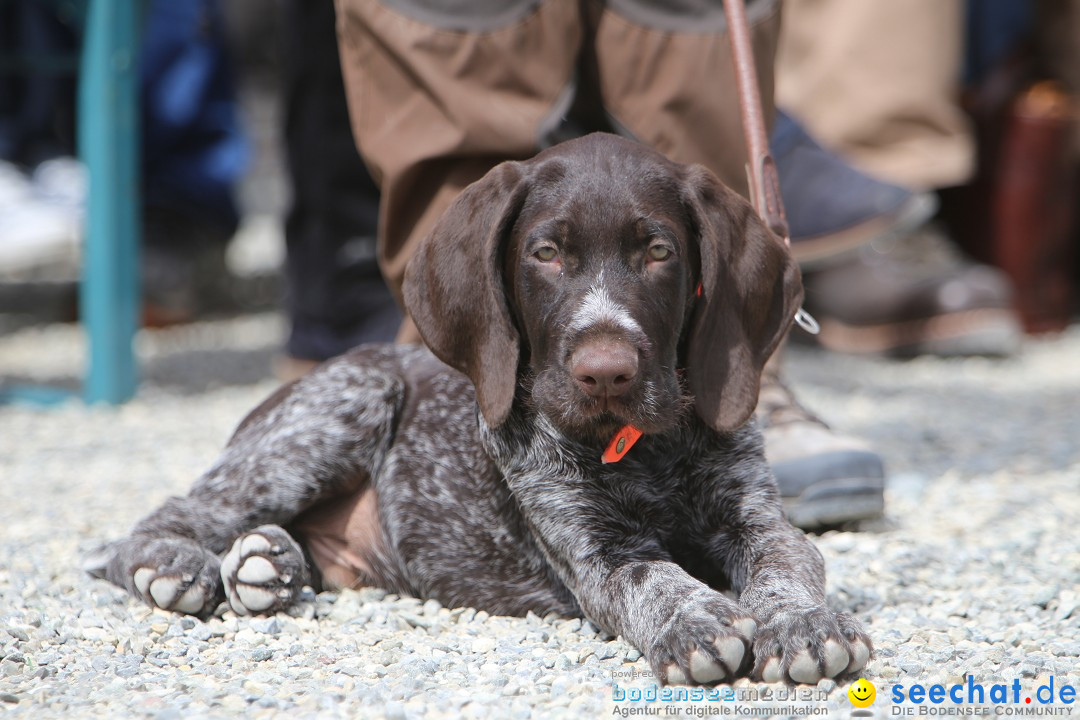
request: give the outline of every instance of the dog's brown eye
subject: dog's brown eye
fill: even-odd
[[[545,246],[538,249],[534,254],[535,257],[542,262],[551,262],[557,259],[558,255],[558,251],[553,247]]]
[[[649,248],[648,253],[650,259],[654,261],[664,261],[670,258],[672,251],[667,247],[663,245],[654,245]]]

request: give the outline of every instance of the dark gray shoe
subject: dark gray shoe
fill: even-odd
[[[775,160],[791,238],[793,254],[804,270],[834,261],[872,241],[880,242],[906,234],[930,218],[937,209],[937,199],[932,193],[916,192],[871,177],[850,166],[843,158],[819,145],[795,119],[778,109],[770,141],[770,150]]]
[[[775,372],[767,368],[763,375],[757,413],[764,434],[766,456],[776,477],[786,513],[793,524],[806,530],[878,517],[884,512],[884,467],[881,457],[857,439],[835,433],[823,422],[800,405]]]
[[[190,322],[199,316],[231,308],[234,280],[226,265],[226,249],[235,227],[218,224],[191,214],[158,208],[145,208],[143,215],[143,244],[141,254],[141,277],[144,326],[161,327]]]
[[[1022,341],[1022,327],[1013,302],[1014,292],[1008,276],[999,269],[965,260],[950,244],[947,237],[930,223],[892,243],[873,242],[844,260],[813,272],[805,272],[806,310],[820,322],[821,332],[813,339],[823,347],[836,352],[907,357],[928,354],[947,356],[983,355],[1007,356],[1017,351]]]

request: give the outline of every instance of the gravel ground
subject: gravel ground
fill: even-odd
[[[141,335],[138,345],[146,380],[136,401],[119,408],[85,407],[75,402],[50,409],[0,406],[0,714],[15,717],[324,717],[439,717],[578,718],[649,709],[664,717],[790,705],[780,688],[736,682],[736,703],[613,702],[613,693],[654,689],[638,651],[576,619],[499,617],[366,589],[313,596],[292,614],[254,620],[226,615],[205,622],[150,610],[78,570],[79,554],[101,539],[119,537],[144,511],[185,488],[213,458],[244,413],[274,388],[270,367],[284,332],[280,318],[269,314]],[[790,370],[806,402],[836,426],[867,438],[885,455],[890,469],[886,517],[852,532],[829,532],[815,537],[828,563],[830,604],[856,612],[867,624],[878,651],[865,676],[877,685],[879,718],[893,684],[959,683],[968,672],[985,685],[1019,679],[1028,694],[1054,676],[1057,687],[1080,684],[1080,335],[1080,325],[1057,338],[1031,342],[1018,358],[881,362],[794,350]],[[81,336],[69,326],[28,327],[0,339],[0,379],[75,381],[83,355]],[[849,715],[846,686],[825,680],[805,698],[818,714]]]

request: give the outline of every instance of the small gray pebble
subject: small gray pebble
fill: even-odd
[[[424,617],[411,613],[404,612],[399,615],[409,626],[413,627],[426,629],[431,627],[434,625],[434,621],[429,617]]]
[[[601,645],[595,650],[595,654],[598,659],[603,660],[609,659],[615,657],[618,653],[618,647],[613,643],[608,642]]]
[[[28,634],[23,630],[19,628],[11,627],[7,629],[7,633],[14,638],[23,642],[28,642],[30,638]]]
[[[200,623],[193,628],[188,632],[188,637],[189,637],[195,640],[204,642],[209,640],[213,635],[212,630],[205,624]]]
[[[281,631],[281,626],[277,617],[270,617],[266,618],[253,618],[250,622],[250,627],[257,632],[272,635],[278,635]]]

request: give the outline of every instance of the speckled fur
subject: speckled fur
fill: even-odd
[[[505,163],[465,191],[430,236],[408,272],[406,300],[431,351],[403,346],[363,347],[284,387],[245,418],[219,460],[183,498],[173,498],[101,554],[100,573],[154,604],[207,613],[222,599],[220,556],[262,526],[291,527],[306,512],[357,494],[374,491],[378,510],[377,540],[359,549],[372,569],[365,581],[449,605],[470,605],[493,613],[581,615],[635,644],[664,682],[709,682],[750,672],[767,679],[814,681],[862,669],[871,643],[853,619],[828,611],[821,554],[785,520],[758,431],[750,420],[761,366],[788,327],[802,293],[788,253],[767,233],[742,199],[729,192],[704,170],[673,164],[641,146],[610,136],[592,136],[557,147],[525,163]],[[566,366],[574,348],[599,336],[633,344],[640,353],[640,372],[624,397],[598,401],[583,394]],[[281,569],[244,612],[272,611],[293,601],[299,583],[317,576],[275,527],[253,546]],[[601,451],[616,429],[630,422],[646,431],[622,462],[602,464]],[[657,241],[672,250],[670,256],[655,262],[645,253]],[[537,245],[554,245],[558,261],[538,260]],[[225,571],[235,574],[244,557],[229,556]],[[603,283],[603,313],[589,305]]]

